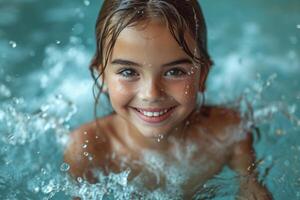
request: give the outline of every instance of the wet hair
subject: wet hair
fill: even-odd
[[[122,30],[128,27],[132,27],[144,22],[157,19],[166,24],[171,34],[185,53],[191,57],[196,65],[200,67],[200,71],[202,78],[202,84],[200,87],[201,92],[205,90],[205,81],[212,63],[207,48],[207,33],[205,21],[201,8],[197,0],[105,0],[99,13],[96,23],[96,51],[89,68],[90,68],[91,74],[95,82],[93,91],[95,99],[95,112],[101,94],[103,90],[104,71],[107,65],[117,39]],[[188,32],[192,36],[196,43],[198,53],[196,53],[189,48],[185,39],[185,33]],[[102,83],[99,83],[99,79],[102,75]]]

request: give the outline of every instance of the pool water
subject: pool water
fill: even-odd
[[[82,180],[77,184],[67,176],[69,166],[63,163],[63,151],[70,131],[83,123],[93,119],[93,104],[92,87],[93,83],[88,70],[88,65],[94,50],[94,23],[102,1],[90,0],[63,1],[55,0],[0,0],[0,199],[67,199],[73,196],[80,196],[84,199],[129,199],[131,195],[138,195],[144,199],[175,199],[180,196],[175,184],[179,179],[176,169],[167,168],[176,172],[170,178],[170,184],[165,191],[158,189],[152,192],[127,182],[128,171],[107,176],[99,172],[102,182],[91,185]],[[247,118],[259,128],[260,134],[256,135],[254,144],[257,156],[260,179],[265,183],[276,199],[300,199],[300,122],[299,118],[300,94],[300,0],[288,0],[242,1],[236,0],[218,1],[200,0],[207,20],[210,53],[215,63],[209,76],[206,95],[208,104],[222,104],[238,107]],[[234,199],[234,194],[237,190],[235,174],[226,167],[221,174],[210,180],[200,189],[195,199]],[[108,101],[103,96],[98,115],[106,115],[112,110]],[[159,156],[149,155],[157,164]],[[160,166],[153,164],[154,170]]]

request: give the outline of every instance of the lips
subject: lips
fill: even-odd
[[[148,123],[160,123],[164,121],[171,115],[174,110],[175,107],[171,107],[167,108],[149,108],[145,109],[139,108],[134,108],[135,112],[138,116],[139,118]]]

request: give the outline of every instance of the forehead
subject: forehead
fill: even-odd
[[[112,59],[117,58],[123,58],[140,61],[152,64],[163,62],[174,59],[179,57],[184,58],[189,57],[180,46],[176,41],[170,32],[166,24],[158,21],[151,21],[149,22],[140,24],[130,27],[126,27],[120,34],[116,41],[113,51],[112,55]],[[191,36],[187,32],[185,35],[185,39],[191,51],[191,53],[196,46],[195,43]]]

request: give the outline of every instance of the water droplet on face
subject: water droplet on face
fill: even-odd
[[[82,148],[86,149],[84,148],[87,148],[88,145],[87,144],[83,144],[82,147]]]
[[[9,44],[12,48],[16,48],[17,46],[16,42],[14,41],[9,41]]]
[[[83,156],[87,156],[85,157],[89,156],[89,153],[87,152],[82,153],[85,155]]]
[[[89,140],[85,140],[85,143],[89,143]]]
[[[69,170],[70,169],[70,165],[66,163],[62,163],[64,164],[61,164],[60,169],[62,172],[65,172]]]
[[[156,142],[161,142],[162,139],[163,141],[164,135],[160,134],[158,135],[156,140],[158,141]]]
[[[87,135],[87,131],[84,131],[83,134],[86,135]]]

